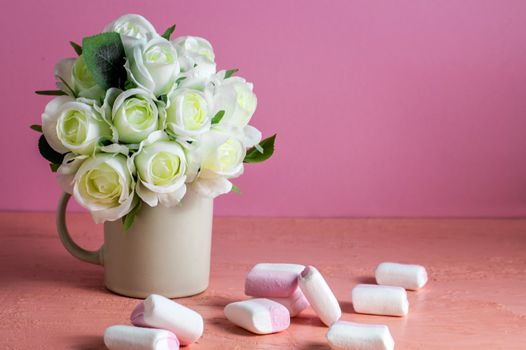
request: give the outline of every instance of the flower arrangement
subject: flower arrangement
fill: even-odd
[[[89,210],[96,223],[123,219],[125,230],[129,228],[143,202],[152,207],[159,205],[170,207],[178,205],[189,188],[204,196],[214,197],[233,191],[239,191],[229,180],[243,174],[244,163],[262,162],[272,156],[276,134],[262,141],[261,132],[248,124],[256,108],[257,100],[252,84],[235,75],[237,69],[216,71],[213,48],[208,41],[200,37],[186,36],[170,40],[175,24],[159,36],[151,23],[140,15],[128,14],[119,18],[105,27],[103,33],[83,39],[82,45],[70,42],[79,57],[63,59],[54,67],[58,90],[35,91],[39,94],[55,96],[46,106],[42,116],[42,125],[31,125],[32,129],[43,133],[39,140],[39,149],[42,156],[49,161],[63,190],[73,195],[78,203]]]

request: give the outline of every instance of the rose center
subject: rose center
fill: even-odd
[[[147,49],[144,55],[145,59],[145,63],[152,64],[173,64],[175,59],[171,48],[165,45],[155,45],[148,49]]]
[[[130,126],[137,131],[144,131],[150,128],[156,121],[155,114],[149,102],[143,99],[138,97],[134,97],[129,99],[125,101],[124,107],[126,118]]]
[[[162,151],[156,154],[152,159],[150,167],[150,172],[152,176],[152,181],[154,185],[159,186],[171,184],[180,174],[180,160],[179,156],[169,152]]]
[[[80,110],[70,110],[66,112],[66,113],[61,124],[61,134],[63,141],[67,144],[77,146],[81,144],[86,141],[88,128],[88,124],[87,117],[85,112]]]
[[[84,197],[97,204],[112,205],[114,206],[119,204],[119,199],[122,192],[122,187],[121,180],[117,172],[111,167],[105,163],[104,163],[84,173],[81,179],[82,188],[81,189]]]

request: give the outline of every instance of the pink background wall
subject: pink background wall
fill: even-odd
[[[240,1],[67,1],[10,1],[2,6],[0,26],[3,39],[0,61],[3,122],[0,131],[0,150],[2,158],[0,210],[54,210],[59,193],[58,186],[36,149],[37,134],[28,129],[28,124],[37,123],[48,98],[34,95],[32,90],[53,88],[53,65],[60,58],[73,55],[68,42],[100,31],[105,24],[122,14],[132,12],[144,14],[160,31],[177,22],[177,35],[190,34],[204,36],[214,45],[219,68],[239,67],[241,75],[254,82],[260,105],[252,123],[268,134],[278,132],[277,154],[267,163],[249,166],[244,176],[234,182],[244,191],[242,196],[232,194],[217,200],[217,213],[225,215],[350,216],[525,216],[526,206],[526,2],[522,1]]]

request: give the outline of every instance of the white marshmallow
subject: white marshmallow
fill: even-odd
[[[152,294],[144,302],[144,324],[156,328],[166,329],[176,334],[181,344],[186,345],[193,343],[202,336],[204,327],[203,319],[200,314],[163,296]]]
[[[385,262],[378,265],[375,272],[376,282],[381,285],[399,286],[409,290],[416,290],[423,287],[428,282],[428,276],[425,267],[420,265]]]
[[[314,266],[307,266],[300,275],[299,280],[299,285],[309,303],[320,319],[325,325],[329,326],[341,317],[341,308],[335,296],[320,272]]]
[[[107,348],[111,350],[174,350],[179,349],[179,342],[176,336],[170,331],[158,329],[144,328],[122,325],[116,325],[107,328],[104,334],[104,342]]]
[[[268,334],[282,331],[288,328],[290,324],[290,316],[288,310],[282,305],[269,299],[261,298],[257,298],[228,304],[224,310],[225,317],[236,325],[256,334]]]
[[[298,274],[299,274],[303,271],[305,267],[304,265],[288,263],[258,263],[251,269],[254,270],[263,270],[268,271],[266,270],[277,271],[287,271],[294,272]]]
[[[336,322],[330,327],[326,337],[332,349],[337,350],[394,350],[394,341],[390,333],[389,328],[385,325],[362,324],[343,321]]]
[[[394,316],[403,316],[407,315],[409,305],[407,297],[407,293],[405,289],[401,287],[391,286],[382,286],[376,285],[360,284],[353,288],[352,293],[352,301],[354,309],[357,313],[359,313]]]

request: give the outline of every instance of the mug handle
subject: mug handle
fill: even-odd
[[[56,219],[56,223],[59,236],[62,243],[68,252],[75,257],[83,261],[94,264],[103,265],[103,246],[95,251],[89,251],[82,248],[74,242],[67,228],[66,221],[66,208],[71,195],[65,192],[63,192],[60,198],[57,210]]]

